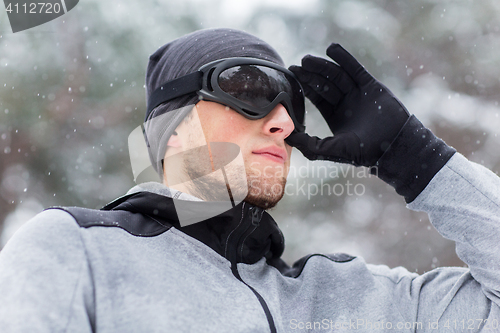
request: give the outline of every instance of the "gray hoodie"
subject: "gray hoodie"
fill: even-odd
[[[366,264],[363,259],[343,254],[328,255],[318,254],[307,256],[289,267],[280,258],[283,248],[283,238],[276,224],[268,214],[245,203],[212,219],[185,227],[180,226],[172,209],[172,200],[154,191],[133,192],[98,211],[79,208],[51,209],[42,212],[22,227],[0,253],[0,332],[322,332],[339,331],[374,332],[383,331],[406,332],[500,332],[500,179],[492,172],[457,153],[447,158],[421,190],[412,180],[395,179],[396,190],[407,194],[417,188],[418,192],[407,208],[428,213],[432,223],[443,236],[456,242],[458,256],[470,267],[441,268],[419,275],[400,267],[391,269],[386,266]],[[409,153],[405,160],[412,165],[421,155]],[[204,209],[204,202],[192,201],[194,209]],[[426,142],[424,146],[435,152],[436,148]]]

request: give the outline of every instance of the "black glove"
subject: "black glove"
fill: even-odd
[[[373,166],[388,148],[408,119],[409,113],[399,100],[382,84],[367,72],[357,60],[338,44],[333,43],[327,48],[327,55],[334,60],[337,64],[324,59],[308,55],[302,59],[302,66],[291,66],[290,70],[295,73],[303,87],[305,94],[322,114],[334,136],[322,139],[310,136],[306,133],[294,133],[287,138],[286,142],[300,150],[304,156],[311,160],[321,159],[353,164],[357,166]]]

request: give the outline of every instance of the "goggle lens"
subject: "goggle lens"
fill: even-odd
[[[293,77],[275,69],[269,67],[257,65],[238,65],[229,68],[221,72],[218,77],[218,84],[222,91],[239,100],[253,107],[262,108],[267,106],[272,103],[279,93],[286,92],[290,97],[292,101],[291,109],[287,112],[294,112],[296,119],[303,124],[304,116],[304,104],[303,95],[300,86]]]

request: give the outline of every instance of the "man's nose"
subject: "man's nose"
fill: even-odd
[[[286,108],[282,104],[278,104],[264,119],[264,130],[266,134],[271,135],[278,135],[283,137],[283,139],[287,137],[291,134],[295,127],[293,122]]]

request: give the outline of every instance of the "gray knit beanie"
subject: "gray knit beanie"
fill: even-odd
[[[276,51],[268,44],[260,39],[245,32],[232,29],[219,28],[199,30],[174,40],[159,48],[155,53],[150,56],[146,77],[146,95],[148,100],[154,90],[167,82],[198,70],[202,65],[219,59],[233,57],[248,57],[267,60],[283,66],[283,61]],[[150,113],[145,120],[144,129],[149,149],[149,154],[152,165],[160,176],[160,181],[163,176],[162,162],[167,146],[168,140],[176,128],[199,100],[197,93],[192,93],[169,101],[159,106]]]

